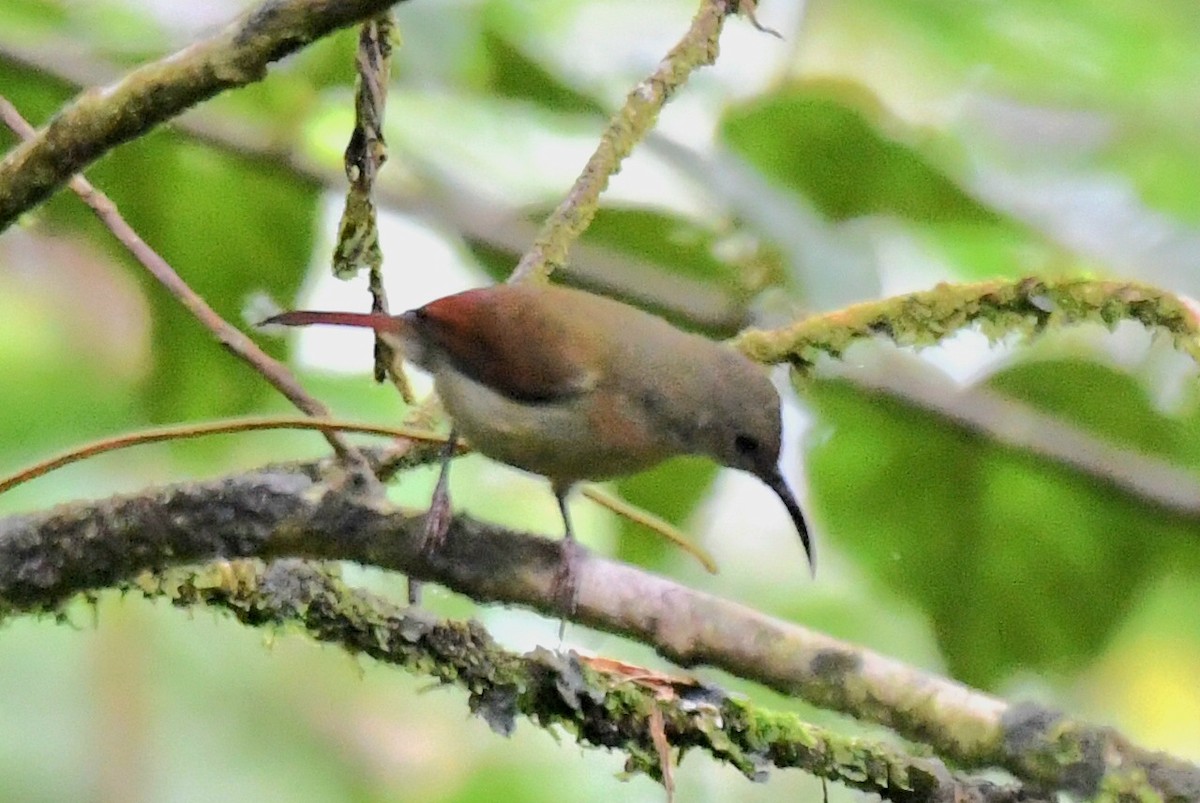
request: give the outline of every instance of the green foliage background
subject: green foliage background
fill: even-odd
[[[713,335],[949,280],[1086,273],[1133,278],[1199,296],[1200,18],[1190,0],[964,3],[959,0],[816,0],[761,3],[759,19],[784,34],[780,43],[732,20],[717,64],[689,85],[621,177],[586,243],[590,256],[563,280],[625,295]],[[810,425],[789,459],[803,462],[824,565],[816,584],[807,581],[792,534],[709,503],[710,491],[734,480],[687,460],[616,484],[625,496],[705,536],[723,571],[711,578],[635,530],[581,509],[593,547],[1003,695],[1047,698],[1082,715],[1117,724],[1141,742],[1200,760],[1200,546],[1197,526],[1063,466],[995,444],[905,402],[826,373],[795,388]],[[644,777],[619,785],[619,759],[557,743],[526,723],[507,743],[467,716],[461,694],[419,694],[425,683],[311,644],[297,635],[251,633],[228,621],[110,594],[68,610],[73,629],[48,621],[11,620],[0,634],[0,800],[544,800],[661,799],[661,790]],[[401,34],[388,122],[397,205],[447,240],[482,283],[506,274],[526,241],[482,228],[465,201],[527,225],[557,201],[615,103],[659,60],[694,11],[690,3],[471,0],[449,5],[416,0],[398,7]],[[287,409],[144,275],[73,198],[62,194],[0,240],[0,471],[85,439],[156,423]],[[346,31],[277,66],[266,82],[203,107],[240,146],[203,141],[174,125],[115,151],[89,172],[138,230],[221,313],[235,322],[257,292],[289,304],[327,257],[333,228],[321,200],[336,196],[339,155],[350,127],[354,34]],[[1196,366],[1138,330],[1082,327],[1028,343],[967,337],[925,356],[930,377],[946,369],[1122,445],[1194,469],[1200,464]],[[38,123],[74,94],[72,80],[99,84],[216,26],[160,14],[132,1],[10,0],[0,6],[0,91]],[[0,499],[4,513],[320,453],[318,437],[266,434],[145,449],[76,466]],[[454,472],[455,503],[506,523],[555,532],[556,515],[545,491],[518,495],[481,460],[466,460]],[[679,769],[681,799],[764,800],[818,792],[811,780],[782,772],[760,787],[694,756]],[[342,415],[393,421],[401,407],[366,377],[310,373],[304,381]],[[479,616],[511,645],[553,642],[555,624],[431,592],[438,613]],[[578,631],[572,642],[631,661],[655,661],[644,648]],[[426,474],[403,479],[396,497],[420,505],[432,482]],[[400,596],[398,579],[348,568],[357,582]],[[796,705],[710,672],[705,676],[784,708]],[[390,251],[388,271],[420,271]]]

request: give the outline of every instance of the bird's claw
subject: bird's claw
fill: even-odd
[[[431,500],[429,511],[426,516],[421,551],[424,556],[429,556],[443,545],[451,522],[451,509],[448,484],[449,465],[457,444],[457,436],[451,431],[444,449],[438,477]]]
[[[451,522],[451,511],[448,496],[435,494],[425,518],[421,552],[427,556],[437,551],[444,544]]]

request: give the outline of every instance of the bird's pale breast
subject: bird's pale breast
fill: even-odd
[[[678,452],[649,421],[638,404],[614,393],[599,388],[570,398],[541,403],[516,402],[453,370],[441,370],[436,377],[437,391],[460,434],[481,453],[505,463],[566,483],[586,479],[604,479],[643,470]]]

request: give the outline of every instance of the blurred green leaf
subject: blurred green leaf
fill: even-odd
[[[721,124],[721,137],[773,183],[802,196],[835,221],[880,214],[903,220],[906,233],[944,255],[950,267],[965,278],[1023,275],[1063,268],[1064,254],[1023,225],[993,210],[966,191],[942,165],[956,145],[936,131],[917,131],[890,117],[870,90],[850,82],[816,81],[790,85],[727,112]]]
[[[970,221],[960,222],[952,221],[929,226],[917,236],[935,252],[944,254],[950,267],[964,280],[971,280],[1032,275],[1058,275],[1074,267],[1075,261],[1060,249],[1037,239],[1015,226]]]
[[[856,85],[813,84],[795,86],[758,98],[726,114],[721,124],[720,137],[773,181],[805,196],[831,219],[840,220],[864,215],[885,213],[920,222],[969,221],[996,224],[1000,217],[963,192],[953,181],[928,162],[914,146],[917,142],[899,140],[899,130],[885,138],[862,110],[874,106],[878,116],[878,103]]]
[[[1200,53],[1192,46],[1200,32],[1200,21],[1190,0],[1166,0],[1150,5],[1131,0],[1047,3],[1042,0],[1018,0],[999,6],[960,3],[953,0],[923,0],[914,3],[891,0],[867,0],[856,5],[845,18],[876,45],[886,41],[893,47],[912,51],[917,57],[932,59],[945,70],[978,74],[979,83],[1044,100],[1076,100],[1087,95],[1110,104],[1126,106],[1163,101],[1163,89],[1188,81],[1200,65]],[[1169,107],[1161,106],[1160,112],[1170,113]]]
[[[1150,396],[1137,378],[1094,361],[1078,358],[1020,361],[991,377],[988,382],[989,386],[1113,442],[1179,462],[1195,454],[1200,442],[1189,441],[1183,419],[1165,417],[1156,408]]]
[[[83,52],[86,57],[106,56],[123,65],[133,65],[162,56],[162,44],[166,38],[164,28],[156,16],[120,0],[95,0],[79,7],[72,15],[69,27],[74,39],[85,39],[90,47]]]
[[[500,97],[526,100],[552,111],[571,114],[591,114],[600,117],[607,116],[604,108],[593,99],[571,87],[521,50],[518,46],[492,28],[484,28],[482,44],[487,76],[487,88]]]
[[[1200,224],[1200,172],[1193,168],[1200,160],[1200,141],[1194,130],[1177,135],[1161,131],[1148,131],[1138,125],[1126,128],[1125,136],[1114,142],[1106,155],[1105,164],[1132,181],[1141,199],[1152,208],[1166,212],[1183,222],[1193,225]]]
[[[624,258],[660,272],[663,277],[675,276],[696,282],[697,287],[708,286],[725,299],[729,311],[721,322],[698,321],[688,313],[689,301],[684,290],[660,299],[647,289],[656,285],[656,276],[646,275],[635,293],[622,299],[653,312],[682,327],[716,338],[730,337],[747,324],[748,307],[757,283],[763,281],[756,266],[748,270],[717,257],[720,236],[716,231],[677,215],[655,210],[605,207],[598,210],[594,220],[579,242],[599,249],[598,253],[616,260]],[[497,281],[506,279],[519,260],[520,255],[473,240],[469,246],[487,274]],[[621,297],[609,287],[597,287],[589,277],[576,272],[569,267],[555,274],[555,281]],[[530,220],[542,220],[548,211],[529,214]]]
[[[251,293],[264,292],[282,301],[292,297],[303,280],[313,249],[317,187],[289,170],[265,160],[224,153],[162,130],[122,147],[88,170],[88,177],[116,203],[123,216],[152,248],[156,249],[191,286],[228,321],[239,327],[244,306]],[[154,312],[154,366],[142,389],[141,400],[151,421],[167,421],[229,415],[248,411],[270,391],[265,382],[219,346],[214,337],[136,263],[71,192],[63,190],[42,207],[40,214],[57,227],[86,232],[99,246],[128,265],[143,286]],[[0,62],[0,79],[6,93],[33,125],[38,125],[74,93],[71,88],[35,72]],[[275,356],[282,356],[282,344],[267,339],[261,343]]]
[[[1141,588],[1191,536],[1188,523],[1095,478],[1001,446],[891,397],[866,393],[840,380],[812,382],[810,396],[826,433],[812,453],[810,473],[826,531],[894,593],[909,598],[927,611],[956,678],[985,686],[1000,681],[1015,669],[1074,673],[1094,657],[1129,610]],[[1102,366],[1074,360],[1020,365],[1000,373],[989,383],[1096,433],[1170,458],[1186,428],[1157,414],[1131,378]]]
[[[74,94],[72,88],[61,82],[7,61],[0,54],[0,84],[3,88],[3,94],[17,109],[30,124],[36,127],[53,115],[62,104]],[[17,143],[17,137],[5,126],[0,126],[0,149],[6,151]]]
[[[1008,166],[1038,159],[1025,153],[1051,148],[1050,168],[1061,168],[1066,161],[1077,171],[1093,168],[1101,174],[1131,179],[1142,201],[1193,223],[1200,219],[1200,175],[1192,168],[1200,154],[1194,125],[1180,123],[1194,108],[1194,77],[1200,70],[1200,18],[1191,0],[1165,0],[1151,5],[1130,0],[1048,3],[1037,0],[1018,0],[998,6],[931,0],[916,3],[868,0],[854,4],[815,3],[809,35],[834,46],[837,55],[824,71],[837,76],[866,54],[904,54],[900,59],[879,58],[872,61],[880,68],[866,79],[913,115],[933,111],[939,125],[961,126],[959,145],[979,162],[996,134],[1017,144]],[[1084,131],[1073,131],[1059,120],[1028,131],[1012,121],[991,121],[983,109],[993,104],[1052,117],[1056,112],[1090,117]],[[951,99],[959,114],[946,116],[944,101]],[[928,105],[930,90],[943,98]]]
[[[75,441],[95,437],[123,426],[135,407],[129,393],[129,377],[114,377],[102,354],[77,341],[79,331],[54,305],[53,298],[24,295],[17,287],[0,280],[5,296],[3,322],[0,326],[0,375],[17,380],[4,383],[0,395],[0,465],[5,471],[44,455],[47,450],[63,448]]]
[[[715,250],[720,237],[715,231],[700,224],[669,213],[646,209],[605,207],[599,210],[583,238],[584,242],[598,244],[652,262],[671,272],[716,284],[732,292],[748,293],[745,279],[737,267],[716,257]]]
[[[54,31],[68,21],[70,16],[61,3],[49,2],[45,0],[9,0],[0,6],[0,25],[4,30],[25,36],[49,33]],[[9,84],[5,83],[6,91]]]
[[[700,503],[709,493],[719,470],[712,461],[700,458],[681,458],[666,462],[650,470],[617,480],[614,485],[621,497],[676,526],[682,526]],[[669,561],[679,560],[679,549],[663,538],[634,523],[621,519],[616,555],[618,559],[649,568],[660,568]]]

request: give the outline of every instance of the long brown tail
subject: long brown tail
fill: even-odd
[[[288,326],[333,325],[367,328],[379,331],[398,332],[402,326],[397,318],[381,313],[361,313],[330,311],[311,311],[301,310],[285,312],[271,317],[259,323],[259,326],[275,324]]]

